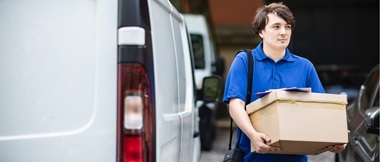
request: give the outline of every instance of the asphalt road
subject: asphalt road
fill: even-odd
[[[216,134],[215,142],[214,140],[212,150],[208,151],[202,151],[201,154],[201,158],[200,162],[222,162],[223,160],[224,153],[226,152],[228,148],[229,136],[229,119],[227,120],[218,120],[216,123],[217,127]],[[334,162],[334,154],[330,152],[326,152],[321,154],[313,156],[309,156],[309,162]]]

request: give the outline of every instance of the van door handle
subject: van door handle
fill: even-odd
[[[200,136],[200,133],[197,131],[195,131],[193,135],[193,138],[196,138]]]

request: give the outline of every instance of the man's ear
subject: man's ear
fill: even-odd
[[[260,37],[262,40],[263,38],[263,30],[262,30],[258,33]]]

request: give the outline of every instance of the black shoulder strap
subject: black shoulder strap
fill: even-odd
[[[245,105],[248,105],[250,102],[252,91],[251,93],[252,89],[252,85],[253,73],[254,66],[253,68],[254,62],[251,50],[244,49],[244,50],[248,55],[248,73],[247,92],[246,101]]]
[[[239,51],[235,56],[239,53],[241,52],[245,52],[248,56],[248,75],[247,86],[247,90],[245,106],[248,104],[249,104],[251,98],[252,82],[253,78],[254,62],[253,57],[251,51],[252,50],[247,49],[243,49]],[[229,150],[231,149],[232,138],[233,134],[232,123],[233,125],[233,120],[231,117],[230,122],[230,138],[228,151]],[[238,141],[236,147],[237,148],[239,148],[242,131],[241,130],[239,136]],[[243,108],[246,109],[246,107]]]

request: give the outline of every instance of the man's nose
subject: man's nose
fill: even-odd
[[[280,35],[282,35],[282,36],[286,34],[286,30],[285,27],[281,27],[280,30]]]

